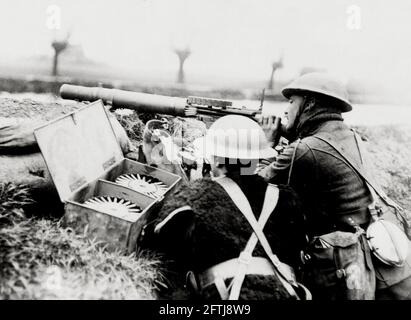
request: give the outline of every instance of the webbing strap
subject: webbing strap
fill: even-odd
[[[255,233],[252,233],[249,239],[245,248],[238,258],[238,266],[236,275],[233,280],[229,298],[231,300],[238,300],[240,293],[242,284],[244,280],[247,269],[254,250],[258,242],[258,239]],[[269,184],[267,188],[262,209],[261,214],[258,221],[258,225],[262,231],[271,214],[274,210],[277,204],[279,196],[279,192],[278,188],[274,187],[273,185]]]
[[[378,220],[378,211],[376,205],[377,194],[373,187],[367,182],[366,183],[368,188],[370,192],[373,199],[373,203],[369,206],[370,211],[372,216],[375,221]],[[364,153],[362,151],[363,149],[362,140],[354,130],[352,130],[356,141],[360,156],[362,163],[364,163],[363,158]],[[387,232],[390,237],[390,239],[394,245],[394,248],[398,257],[402,257],[399,251],[401,246],[398,239],[397,238],[392,236],[391,232]],[[386,199],[380,196],[386,203],[387,205],[391,205],[385,200],[387,199],[393,203],[394,204],[390,206],[393,206],[403,219],[405,219],[404,218],[399,211],[402,209],[400,206],[395,203],[389,198],[384,194],[386,198]],[[383,223],[384,228],[387,229],[386,225]]]
[[[377,200],[377,194],[376,196],[377,193],[380,197],[386,204],[395,208],[399,210],[403,209],[400,206],[387,196],[385,192],[378,186],[372,183],[364,178],[364,172],[361,173],[359,172],[366,182],[375,201],[376,198]],[[365,159],[365,154],[363,151],[363,147],[362,140],[354,130],[352,130],[357,144],[361,160],[364,163],[363,159]]]
[[[234,203],[243,214],[255,232],[253,233],[261,244],[270,261],[280,276],[279,278],[290,295],[296,297],[298,300],[298,296],[293,288],[293,284],[295,287],[297,284],[294,278],[292,271],[279,261],[278,257],[273,253],[269,244],[262,230],[253,213],[250,205],[246,197],[238,185],[234,181],[227,177],[222,177],[214,180],[217,182],[223,187]],[[267,219],[275,207],[268,213],[269,203],[265,204],[264,216],[268,215],[268,217],[260,217],[262,222]],[[243,251],[240,255],[239,259],[246,262],[247,260],[248,253]],[[232,298],[239,293],[238,284],[237,284],[234,292],[231,298]],[[250,239],[249,241],[252,241],[248,250],[251,248],[252,244],[255,240]],[[240,266],[241,275],[244,268]],[[235,282],[239,283],[241,281],[238,280]],[[270,202],[270,199],[266,200]],[[256,243],[254,245],[255,248]],[[246,264],[245,269],[246,271]]]
[[[340,146],[334,141],[333,142],[333,137],[329,134],[325,132],[321,132],[312,136],[323,141],[330,145],[334,149],[339,153],[342,157],[365,181],[372,195],[375,195],[375,193],[388,205],[400,211],[403,209],[400,206],[388,197],[385,193],[373,180],[356,161],[346,155]],[[356,133],[353,129],[354,136],[356,140],[359,150],[360,156],[363,157],[364,155],[361,151],[361,138],[357,137]]]
[[[299,145],[301,141],[300,137],[297,141],[293,152],[290,166],[289,171],[287,182],[287,185],[290,185],[292,173],[294,163],[296,155],[297,150]]]
[[[224,280],[222,277],[217,277],[214,279],[214,283],[216,287],[216,288],[219,293],[222,300],[227,300],[229,297],[229,288],[226,287]]]
[[[370,211],[371,215],[371,217],[375,220],[379,219],[378,218],[378,212],[376,203],[376,199],[378,199],[377,193],[376,192],[372,186],[363,178],[366,185],[371,195],[372,201],[372,202],[368,207]],[[361,164],[362,166],[366,165],[365,160],[365,153],[363,153],[363,150],[362,139],[358,137],[358,136],[354,130],[352,130],[357,146],[359,153]]]

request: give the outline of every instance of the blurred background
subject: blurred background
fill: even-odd
[[[264,88],[266,101],[281,101],[280,88],[304,72],[320,70],[339,74],[347,83],[351,100],[357,104],[370,104],[409,105],[411,101],[410,83],[411,49],[410,35],[411,31],[411,2],[403,0],[393,2],[378,0],[303,1],[243,0],[172,0],[35,0],[1,0],[0,36],[2,43],[0,54],[0,92],[56,92],[61,83],[66,82],[114,87],[139,91],[183,96],[191,93],[214,97],[231,98],[257,105]]]

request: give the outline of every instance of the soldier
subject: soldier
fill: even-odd
[[[205,145],[212,169],[212,178],[205,178],[194,182],[189,185],[181,185],[165,201],[158,218],[153,225],[153,240],[157,249],[163,251],[172,259],[178,262],[180,273],[187,274],[187,287],[204,299],[210,298],[235,299],[289,299],[306,298],[307,293],[296,281],[290,267],[280,262],[277,258],[290,264],[299,258],[299,251],[290,248],[299,247],[298,238],[292,234],[298,230],[298,222],[286,225],[282,223],[282,219],[298,213],[300,209],[294,202],[292,195],[285,190],[273,188],[269,189],[263,179],[255,174],[255,169],[259,159],[274,157],[275,151],[268,144],[263,131],[258,123],[244,116],[232,115],[220,118],[210,127],[205,140]],[[258,220],[264,206],[267,219],[264,229],[265,245],[257,245],[256,239],[249,240],[254,231],[252,227],[243,211],[247,211]],[[266,195],[279,195],[278,204],[274,197]],[[234,286],[233,280],[236,276],[239,279]]]
[[[370,221],[369,205],[373,202],[371,195],[364,180],[333,146],[318,137],[327,137],[355,162],[362,163],[362,161],[354,134],[343,121],[342,113],[352,110],[345,87],[339,80],[326,73],[310,73],[301,76],[283,89],[282,94],[290,101],[284,114],[287,122],[283,131],[290,143],[272,163],[259,171],[259,175],[272,183],[288,185],[294,189],[301,199],[306,215],[306,232],[310,242],[322,235],[331,234],[336,231],[356,233],[359,229],[366,229]],[[308,253],[303,260],[306,269],[304,282],[313,293],[313,299],[350,299],[346,294],[346,285],[341,286],[342,277],[348,283],[346,271],[342,266],[326,264],[327,269],[320,274],[315,270],[315,254]],[[362,259],[366,266],[361,266],[369,285],[360,295],[356,293],[352,299],[373,299],[373,268],[369,262],[370,258],[369,249],[365,240],[363,247],[363,255]],[[401,276],[395,276],[391,284],[397,283],[406,278],[410,281],[411,269],[408,265],[401,269]],[[409,290],[406,295],[398,296],[392,295],[391,298],[411,298]],[[322,242],[324,250],[329,250],[329,244]],[[279,132],[278,125],[272,132]],[[387,298],[388,294],[379,296]],[[402,283],[409,288],[409,284]]]

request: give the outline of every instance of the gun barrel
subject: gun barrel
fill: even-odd
[[[165,114],[177,116],[186,116],[185,112],[188,107],[187,103],[187,99],[176,97],[172,97],[153,94],[141,93],[116,89],[111,89],[96,87],[87,87],[67,84],[63,84],[60,89],[60,94],[63,99],[69,99],[83,101],[88,101],[92,102],[97,100],[102,99],[104,103],[109,104],[116,108],[120,108],[120,107],[133,109],[142,112]]]

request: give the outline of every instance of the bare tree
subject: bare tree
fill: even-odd
[[[51,45],[54,50],[53,64],[52,71],[52,76],[57,76],[58,74],[58,63],[59,55],[68,47],[69,43],[69,33],[64,40],[54,40]]]
[[[270,90],[274,90],[274,75],[277,70],[283,67],[283,64],[282,59],[283,61],[282,55],[279,60],[274,62],[273,62],[272,66],[272,70],[270,78],[268,85],[268,89]]]
[[[187,48],[185,49],[175,49],[174,51],[177,55],[179,59],[179,69],[177,78],[177,82],[179,83],[183,83],[185,82],[184,67],[185,60],[189,57],[191,53],[189,49]]]

